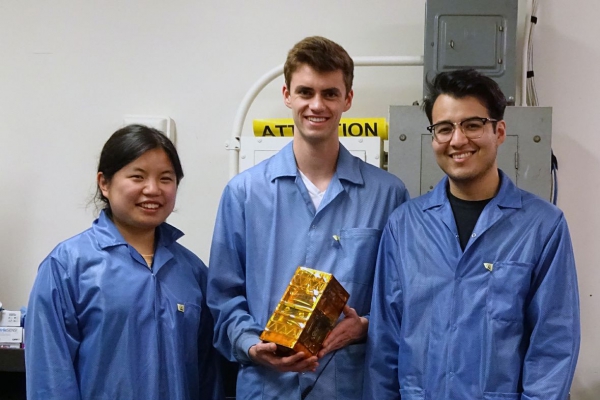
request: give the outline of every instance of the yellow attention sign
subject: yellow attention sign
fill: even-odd
[[[339,128],[338,132],[340,137],[379,137],[383,140],[388,140],[388,126],[385,118],[342,118],[339,124]],[[294,130],[294,124],[293,119],[258,119],[253,121],[253,127],[254,135],[260,137],[280,137],[293,136]]]

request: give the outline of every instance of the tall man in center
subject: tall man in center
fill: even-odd
[[[215,345],[229,360],[241,362],[237,385],[237,399],[357,399],[361,397],[365,346],[376,256],[382,230],[391,212],[409,198],[404,184],[396,177],[351,155],[339,142],[338,129],[341,116],[352,104],[353,61],[341,46],[323,37],[309,37],[296,44],[289,52],[284,69],[283,101],[292,111],[295,126],[293,142],[269,159],[234,177],[225,188],[218,211],[210,257],[208,301],[215,320]],[[275,354],[276,344],[260,342],[259,336],[298,266],[305,266],[333,274],[351,295],[343,316],[325,341],[323,350],[316,356],[306,358],[301,352],[284,358]]]

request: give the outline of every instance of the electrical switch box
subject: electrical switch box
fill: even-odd
[[[426,11],[424,59],[424,74],[425,82],[432,79],[437,73],[459,69],[473,68],[497,81],[509,102],[514,104],[516,88],[516,35],[518,0],[426,0]],[[424,93],[427,92],[424,85]]]

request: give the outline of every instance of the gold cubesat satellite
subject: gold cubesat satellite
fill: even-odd
[[[331,274],[300,266],[296,271],[284,294],[259,338],[264,341],[276,343],[278,347],[277,354],[284,356],[302,351],[307,358],[319,352],[326,337],[335,325],[349,297],[348,293]]]

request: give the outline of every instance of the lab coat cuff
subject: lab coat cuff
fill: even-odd
[[[237,360],[241,363],[245,364],[249,364],[252,362],[249,355],[249,348],[261,342],[257,335],[250,333],[245,333],[240,336],[237,342],[236,346],[237,350],[235,355]]]

